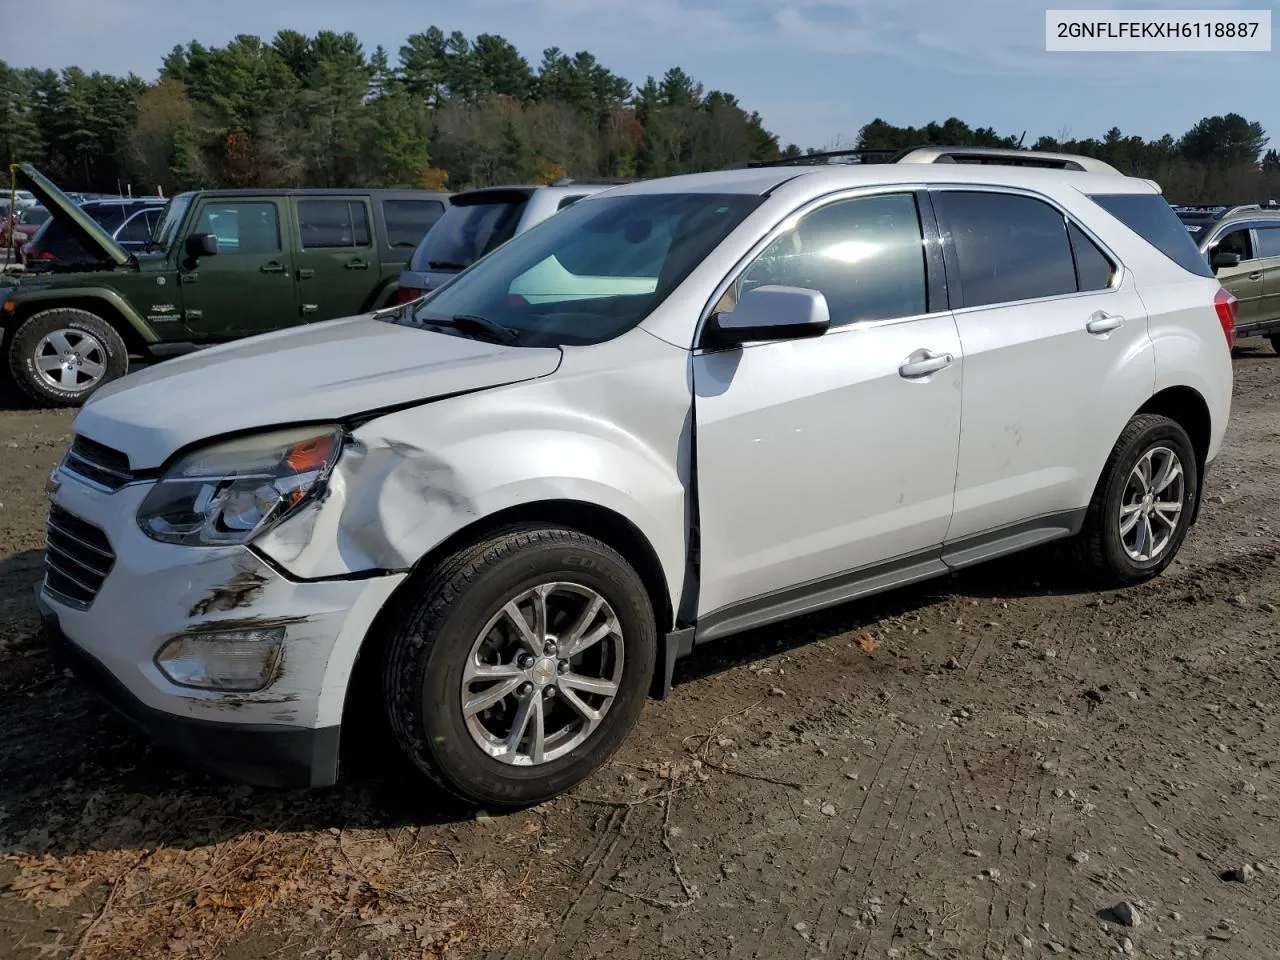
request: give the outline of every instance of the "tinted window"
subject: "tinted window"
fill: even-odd
[[[370,242],[369,224],[366,208],[362,202],[342,200],[300,200],[297,204],[301,240],[303,248],[344,248],[368,246]]]
[[[1241,228],[1224,232],[1212,245],[1214,252],[1239,254],[1242,261],[1252,260],[1256,257],[1248,228]]]
[[[1068,227],[1068,232],[1075,263],[1077,286],[1080,291],[1102,290],[1110,286],[1114,273],[1114,266],[1107,257],[1073,222]]]
[[[382,206],[386,227],[388,245],[394,248],[416,248],[427,232],[442,215],[445,208],[443,202],[432,200],[409,200],[389,199],[384,201]]]
[[[1280,257],[1280,226],[1260,228],[1257,232],[1257,249],[1256,254],[1258,258],[1271,258]]]
[[[962,305],[968,307],[1076,293],[1075,267],[1063,214],[1048,204],[1028,197],[986,192],[937,191],[933,200],[951,233],[959,268]]]
[[[411,269],[418,271],[429,270],[460,270],[468,266],[512,237],[526,204],[525,198],[521,197],[451,206],[431,229],[414,255]]]
[[[139,243],[144,242],[150,238],[152,230],[147,220],[147,215],[145,211],[140,211],[132,216],[123,226],[116,235],[117,240],[123,242]]]
[[[214,201],[203,207],[192,233],[211,233],[217,238],[220,253],[246,253],[259,254],[279,252],[281,248],[277,210],[275,204],[267,202],[222,202]]]
[[[838,201],[802,217],[794,229],[774,240],[746,270],[738,282],[737,296],[755,287],[771,283],[817,290],[825,295],[833,325],[917,315],[927,312],[924,249],[915,199],[909,193]]]
[[[642,194],[604,198],[572,206],[510,240],[473,267],[427,296],[412,317],[387,318],[389,322],[424,323],[463,315],[481,316],[513,331],[523,345],[586,344],[610,340],[641,321],[762,201],[762,196],[694,194]],[[452,214],[465,208],[451,208],[427,237],[427,245]]]
[[[1160,194],[1143,194],[1097,195],[1090,198],[1184,269],[1199,276],[1212,277],[1213,273],[1204,257],[1175,212]]]

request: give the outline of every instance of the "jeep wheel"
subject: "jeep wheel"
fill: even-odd
[[[656,660],[656,627],[650,601],[641,579],[619,554],[594,538],[566,529],[525,525],[508,528],[452,556],[431,573],[391,639],[383,680],[389,719],[401,749],[418,769],[462,799],[498,809],[537,804],[577,784],[602,765],[622,742],[642,710]]]
[[[34,400],[46,406],[79,406],[93,392],[104,384],[124,375],[129,367],[127,349],[119,334],[99,316],[79,309],[57,308],[35,314],[18,329],[10,347],[10,364],[15,381]]]
[[[1129,422],[1114,447],[1096,489],[1076,546],[1081,564],[1105,586],[1120,587],[1141,582],[1160,574],[1173,560],[1187,534],[1200,480],[1194,449],[1184,429],[1172,419],[1155,415],[1138,415]]]

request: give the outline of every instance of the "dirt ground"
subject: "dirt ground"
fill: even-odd
[[[1280,361],[1269,348],[1239,350],[1232,425],[1203,513],[1178,562],[1160,581],[1122,593],[1094,594],[1077,585],[1050,553],[1024,557],[716,644],[683,663],[673,699],[652,704],[618,759],[567,797],[509,817],[458,809],[394,768],[370,760],[350,784],[322,793],[261,792],[207,777],[146,743],[49,662],[39,637],[32,589],[40,574],[45,477],[68,438],[70,415],[20,409],[10,395],[0,399],[0,958],[112,957],[345,958],[420,957],[1015,958],[1047,955],[1254,958],[1276,955],[1280,934],[1280,524],[1273,513],[1280,476]]]

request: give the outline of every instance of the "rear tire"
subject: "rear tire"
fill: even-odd
[[[578,784],[609,759],[638,719],[651,681],[657,650],[656,624],[649,596],[640,577],[617,552],[598,540],[568,529],[526,524],[502,529],[446,559],[427,576],[390,639],[382,684],[389,721],[399,746],[411,763],[452,795],[489,808],[516,808],[540,803]]]
[[[1270,343],[1277,354],[1280,354],[1280,333],[1270,335]]]
[[[1086,573],[1104,587],[1125,587],[1156,577],[1172,563],[1189,529],[1199,484],[1199,470],[1193,446],[1183,427],[1165,416],[1144,414],[1133,417],[1120,435],[1105,465],[1075,545],[1076,557]]]
[[[126,374],[128,369],[128,352],[124,341],[109,323],[95,314],[75,308],[55,308],[35,314],[19,327],[10,346],[10,366],[14,381],[32,399],[42,406],[71,407],[80,405],[101,386]]]

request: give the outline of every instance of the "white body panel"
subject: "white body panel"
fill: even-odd
[[[950,313],[896,323],[851,325],[811,340],[758,344],[742,350],[697,355],[693,358],[699,474],[702,573],[698,615],[747,599],[942,544],[951,515],[961,417],[961,346]],[[955,356],[952,365],[921,380],[904,380],[898,368],[914,352],[925,349]]]

